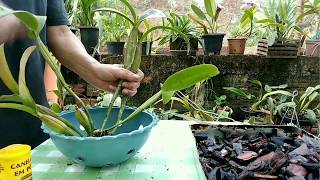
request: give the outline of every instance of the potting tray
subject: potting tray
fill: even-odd
[[[75,164],[62,155],[54,145],[50,139],[46,141],[33,150],[32,151],[32,167],[33,179],[38,180],[54,180],[64,179],[75,180],[86,179],[90,180],[95,179],[120,180],[142,180],[146,179],[163,180],[201,180],[206,179],[203,172],[200,164],[198,160],[197,150],[195,145],[195,141],[189,126],[191,122],[181,121],[171,121],[162,120],[152,131],[148,140],[144,146],[133,159],[119,165],[111,167],[99,168],[89,168]]]

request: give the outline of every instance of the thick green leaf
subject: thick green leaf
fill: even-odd
[[[32,108],[35,108],[36,104],[32,97],[26,84],[25,74],[26,68],[27,63],[31,54],[33,53],[36,48],[36,46],[32,46],[28,48],[27,48],[23,54],[20,61],[19,81],[19,85],[18,83],[19,89],[19,95],[23,101],[23,104]]]
[[[56,103],[52,103],[50,107],[50,109],[56,113],[61,113],[62,111],[61,107]]]
[[[157,30],[162,30],[171,31],[177,33],[183,38],[187,45],[187,50],[189,53],[190,47],[189,37],[178,29],[176,28],[171,27],[167,26],[155,26],[151,28],[144,33],[143,34],[140,39],[139,42],[140,43],[141,43],[146,40],[149,34]],[[161,44],[160,41],[159,43]]]
[[[249,82],[259,87],[262,87],[262,83],[258,80],[249,80]]]
[[[197,18],[190,14],[187,15],[192,19],[190,20],[192,20],[196,23],[201,26],[202,29],[203,27],[204,34],[209,34],[208,31],[208,29],[206,25],[201,21],[197,19]]]
[[[137,14],[134,8],[130,3],[129,1],[125,0],[120,0],[121,2],[125,4],[125,5],[129,10],[134,20],[133,22],[135,22],[139,19],[138,18]]]
[[[312,94],[314,91],[318,91],[320,89],[320,85],[315,86],[317,87],[308,87],[302,96],[301,96],[299,101],[301,102],[302,101]]]
[[[272,88],[268,85],[265,85],[264,90],[267,92],[272,92]]]
[[[77,132],[81,137],[82,135],[82,133],[76,128],[71,123],[60,116],[56,113],[54,112],[50,109],[44,106],[36,104],[37,108],[37,113],[44,114],[51,116],[57,119],[62,122],[70,128]],[[69,110],[76,110],[76,108],[73,109],[69,108]]]
[[[175,93],[175,91],[162,91],[162,95],[163,103],[166,104],[171,101],[171,100]]]
[[[215,76],[219,74],[219,71],[217,67],[211,64],[201,64],[203,65],[199,65],[187,68],[175,73],[168,78],[167,79],[164,83],[162,87],[162,92],[166,94],[166,93],[171,92],[170,94],[172,94],[172,92],[175,92],[192,86],[199,82]],[[168,98],[164,99],[166,104],[168,102]]]
[[[140,67],[142,55],[142,44],[138,43],[136,46],[135,56],[131,67],[130,70],[135,73],[137,72]]]
[[[92,127],[90,122],[87,116],[83,110],[79,109],[77,109],[76,113],[75,111],[75,116],[81,125],[85,128],[86,132],[90,135],[92,135],[94,128]]]
[[[306,105],[302,104],[301,103],[302,108],[301,106],[301,110],[305,110],[310,108],[309,107],[314,100],[316,100],[316,98],[319,99],[319,93],[315,91],[316,92],[314,92],[309,96],[307,97],[309,97],[306,103],[304,104]]]
[[[263,96],[262,100],[265,100],[269,97],[275,95],[283,95],[291,97],[293,96],[293,94],[287,91],[282,90],[278,90],[276,91],[272,91],[274,92],[267,93]]]
[[[272,46],[278,37],[277,34],[277,32],[272,32],[272,33],[267,39],[268,45],[271,46]]]
[[[191,8],[196,15],[197,15],[199,19],[204,20],[206,20],[206,16],[202,10],[195,5],[193,4],[192,3]]]
[[[19,90],[18,85],[14,78],[13,77],[8,65],[7,62],[4,51],[4,46],[3,43],[0,47],[0,80],[6,85],[9,90],[15,94],[19,94]]]
[[[263,20],[258,20],[257,23],[266,24],[273,23],[277,23],[272,19],[261,19]]]
[[[217,5],[215,0],[204,0],[204,2],[207,13],[210,17],[215,18],[216,15]]]
[[[242,89],[231,87],[224,87],[223,89],[235,94],[239,96],[247,99],[250,100],[253,98],[254,98],[254,96],[250,94],[246,91]]]
[[[165,18],[166,16],[162,11],[155,9],[149,9],[143,13],[139,18],[139,23],[140,23],[147,19],[156,18]]]
[[[281,105],[276,106],[275,111],[276,112],[280,112],[283,108],[288,107],[295,108],[297,105],[293,102],[288,102],[284,103],[279,104]]]
[[[1,95],[0,98],[0,102],[9,102],[22,103],[23,100],[18,96],[16,95]]]
[[[81,136],[78,133],[69,127],[61,121],[58,119],[52,116],[44,114],[40,114],[39,112],[39,118],[48,128],[57,133],[62,134],[68,136]]]
[[[23,111],[28,113],[36,117],[37,117],[37,115],[34,109],[31,108],[22,104],[12,103],[0,103],[0,109],[13,109]]]
[[[309,119],[312,124],[316,122],[317,121],[317,117],[314,111],[309,109],[306,111],[305,117],[306,119],[307,117],[308,121]]]
[[[131,69],[132,66],[134,62],[136,55],[137,51],[137,47],[139,35],[139,30],[137,28],[133,27],[130,32],[126,46],[126,50],[124,54],[124,67],[127,69]]]

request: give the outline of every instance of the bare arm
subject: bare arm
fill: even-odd
[[[9,43],[14,41],[16,39],[20,38],[25,37],[27,32],[26,29],[14,15],[10,15],[0,18],[0,24],[2,25],[0,29],[0,44],[6,43],[9,42]],[[0,0],[0,6],[5,6],[6,8],[6,5]]]
[[[8,16],[7,16],[0,18],[0,24],[2,24],[0,30],[0,44],[6,43],[9,42],[9,43],[15,41],[13,40],[18,39],[26,36],[26,32],[27,32],[25,28],[15,16],[11,15],[10,15]]]
[[[53,27],[48,27],[47,32],[48,45],[50,49],[57,58],[62,64],[76,73],[85,80],[95,86],[101,89],[113,92],[121,79],[128,81],[124,86],[125,88],[122,93],[127,95],[132,96],[136,93],[144,74],[140,71],[136,74],[124,69],[119,66],[113,65],[102,64],[97,61],[88,54],[80,41],[70,30],[67,26],[51,26]]]

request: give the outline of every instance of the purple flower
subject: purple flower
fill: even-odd
[[[245,3],[240,7],[240,9],[245,10],[252,8],[258,7],[257,6],[257,4],[253,3],[255,2],[249,1]]]

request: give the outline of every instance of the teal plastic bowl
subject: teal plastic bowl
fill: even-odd
[[[147,112],[143,112],[133,120],[121,126],[113,136],[95,137],[83,137],[67,136],[54,132],[43,125],[42,126],[45,133],[49,134],[56,147],[68,158],[77,163],[92,167],[100,167],[116,165],[133,157],[141,148],[145,143],[149,136],[151,129],[158,123],[159,119],[154,113]],[[93,108],[88,110],[94,120],[94,128],[101,128],[102,123],[105,116],[107,108]],[[61,113],[61,116],[70,122],[80,130],[80,125],[76,119],[74,113],[76,111],[69,111]],[[119,108],[113,107],[110,119],[106,127],[111,127],[115,122],[116,116]],[[122,115],[127,116],[133,112],[134,108],[127,107]]]

